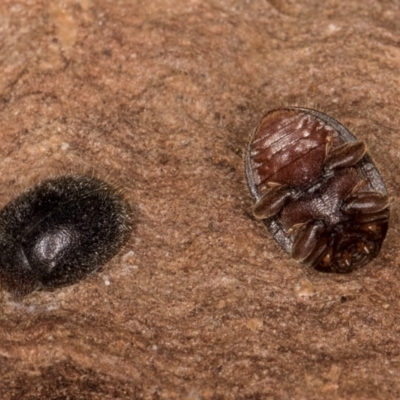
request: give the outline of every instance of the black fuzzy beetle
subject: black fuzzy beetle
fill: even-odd
[[[46,180],[26,191],[7,204],[0,212],[0,284],[16,296],[23,296],[36,289],[45,288],[49,289],[69,285],[78,281],[95,270],[114,256],[129,237],[131,229],[130,215],[128,206],[119,192],[106,183],[98,179],[83,175],[65,175]]]
[[[295,259],[318,270],[328,272],[348,273],[366,264],[378,255],[388,229],[389,209],[389,201],[384,183],[378,171],[367,152],[366,145],[358,140],[342,125],[331,117],[312,109],[293,107],[271,110],[262,119],[251,136],[245,159],[247,179],[251,194],[256,201],[253,212],[256,218],[262,219],[268,229],[283,249]]]

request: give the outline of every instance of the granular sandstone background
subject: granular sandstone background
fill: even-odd
[[[130,242],[103,270],[77,285],[51,292],[37,292],[19,301],[1,292],[0,335],[0,399],[392,399],[400,397],[400,269],[398,196],[400,192],[400,84],[400,3],[396,1],[241,0],[63,1],[0,1],[0,206],[41,178],[69,171],[95,171],[97,175],[123,185],[137,222]],[[245,183],[242,158],[248,135],[264,113],[275,106],[296,104],[321,109],[351,128],[368,145],[393,197],[391,227],[380,257],[363,270],[347,276],[325,275],[306,270],[288,258],[251,214],[252,203]]]

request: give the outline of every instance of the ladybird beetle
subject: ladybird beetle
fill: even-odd
[[[245,165],[248,184],[252,196],[255,200],[253,211],[255,217],[262,220],[279,245],[294,259],[317,270],[325,272],[348,273],[365,265],[378,255],[388,229],[389,209],[389,200],[384,183],[368,152],[367,147],[336,120],[316,110],[297,107],[270,110],[261,120],[251,136],[245,156]]]

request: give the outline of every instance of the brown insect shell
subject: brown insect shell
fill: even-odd
[[[245,165],[248,184],[252,196],[257,202],[268,188],[268,181],[293,188],[292,199],[277,215],[263,220],[268,230],[287,253],[292,254],[293,236],[287,233],[293,225],[307,222],[311,219],[324,221],[329,242],[329,235],[336,235],[336,242],[346,241],[346,226],[351,227],[351,216],[344,216],[341,208],[343,201],[351,192],[356,185],[365,180],[366,184],[360,191],[387,194],[384,183],[370,156],[367,154],[354,166],[327,171],[324,167],[327,142],[333,149],[343,144],[357,141],[356,137],[336,120],[316,110],[298,107],[271,110],[263,117],[251,136],[245,158]],[[282,137],[278,131],[274,131],[274,123],[281,128],[285,113],[300,116],[292,133]],[[306,143],[308,138],[318,145],[304,157],[304,149],[299,149],[297,144],[290,150],[284,148],[301,136]],[[388,223],[383,221],[379,241],[376,245],[376,252],[370,255],[370,260],[377,255],[387,231]],[[264,123],[272,133],[266,138],[257,136],[260,131],[265,128]],[[325,199],[327,203],[319,206],[313,197],[315,193],[319,199]],[[291,121],[282,127],[288,131]],[[255,149],[257,145],[262,147],[262,152]],[[343,271],[327,270],[327,272],[351,272]]]

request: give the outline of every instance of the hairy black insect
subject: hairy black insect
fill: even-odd
[[[131,227],[129,209],[121,194],[108,184],[98,179],[82,175],[67,175],[46,180],[23,193],[6,205],[0,212],[0,284],[15,295],[22,296],[40,288],[51,289],[73,284],[91,273],[114,256],[129,238]]]
[[[363,142],[358,141],[345,127],[332,118],[318,111],[304,108],[291,107],[269,111],[262,119],[251,136],[246,155],[246,173],[251,194],[256,201],[253,211],[256,218],[262,219],[268,229],[283,249],[295,259],[320,271],[329,272],[348,273],[366,264],[378,255],[388,229],[389,209],[389,201],[384,183]]]

